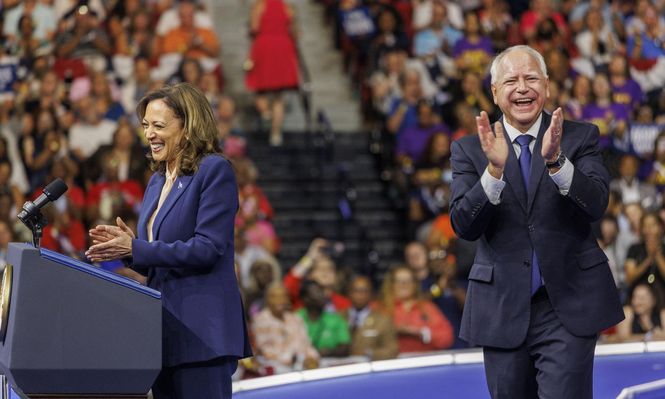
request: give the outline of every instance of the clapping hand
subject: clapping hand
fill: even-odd
[[[136,238],[134,232],[118,217],[116,220],[117,226],[107,225],[99,225],[90,230],[89,233],[93,240],[93,244],[85,254],[91,262],[97,262],[123,258],[128,257],[132,255],[132,240]]]
[[[660,239],[655,237],[646,237],[645,241],[645,245],[647,253],[648,256],[654,258],[658,256],[661,252],[662,251],[662,247],[660,241]]]
[[[490,128],[489,118],[486,112],[482,111],[480,115],[476,117],[476,123],[482,149],[486,156],[489,162],[488,169],[489,172],[494,178],[501,179],[508,155],[508,146],[502,124],[497,120],[494,131]]]
[[[563,112],[560,106],[552,114],[551,122],[543,137],[541,152],[543,159],[548,162],[555,162],[560,153],[560,144],[562,135],[563,117]]]

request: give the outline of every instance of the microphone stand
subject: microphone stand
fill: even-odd
[[[39,215],[34,218],[36,220],[31,224],[31,228],[33,236],[33,245],[36,249],[40,249],[40,242],[42,237],[43,229],[48,223],[47,218],[41,214],[40,211]]]
[[[27,211],[27,216],[23,217],[19,215],[19,219],[32,231],[33,241],[33,245],[36,249],[40,249],[40,243],[43,232],[43,228],[48,224],[48,219],[43,215],[39,209],[31,209],[36,208],[32,202],[28,202],[24,205],[23,209]]]

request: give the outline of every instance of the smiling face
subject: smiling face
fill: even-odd
[[[55,128],[55,121],[52,114],[44,109],[38,114],[37,121],[37,128],[38,132],[43,133],[49,132]]]
[[[194,26],[194,20],[196,9],[194,4],[185,2],[180,4],[179,13],[181,25],[185,30],[191,30]]]
[[[166,162],[170,170],[174,169],[181,149],[180,144],[183,134],[182,123],[164,101],[159,98],[148,103],[142,123],[145,136],[150,145],[151,154],[153,159],[158,162]]]
[[[422,243],[418,242],[412,242],[407,245],[404,251],[404,255],[407,265],[415,271],[419,271],[427,268],[428,256],[426,247]]]
[[[548,79],[540,68],[535,57],[523,50],[515,50],[505,55],[497,66],[497,76],[492,86],[493,99],[503,113],[507,123],[525,133],[538,118],[549,95]]]
[[[261,260],[259,260],[252,264],[250,273],[255,279],[259,287],[266,287],[274,280],[274,276],[273,269],[269,262]]]
[[[319,284],[324,288],[328,288],[332,289],[334,287],[336,280],[336,266],[332,259],[325,257],[321,257],[315,261],[311,271],[310,278],[315,281]]]
[[[32,18],[29,16],[24,16],[20,18],[19,23],[19,31],[21,32],[21,36],[24,37],[30,37],[32,34],[34,30],[34,24]]]
[[[414,298],[416,293],[416,281],[413,273],[409,269],[405,268],[401,268],[396,270],[394,274],[394,283],[393,287],[394,291],[394,295],[396,299],[403,301]]]
[[[659,240],[662,235],[662,226],[660,221],[658,215],[654,214],[646,214],[642,219],[642,224],[641,226],[642,230],[642,234],[645,239],[650,238],[657,240]]]
[[[573,97],[579,101],[585,101],[589,99],[591,94],[591,83],[590,79],[583,75],[578,75],[578,77],[574,80],[573,85],[572,91],[573,93]]]
[[[142,83],[146,83],[150,82],[150,66],[149,62],[147,58],[138,58],[134,65],[134,72],[136,81]]]
[[[450,140],[447,134],[440,132],[436,132],[432,137],[431,154],[430,158],[434,160],[440,160],[445,158],[450,155]]]
[[[465,26],[464,30],[467,35],[474,35],[479,33],[480,27],[477,15],[475,12],[468,12],[465,16]]]
[[[631,302],[634,312],[638,315],[643,315],[651,313],[655,305],[655,299],[652,292],[647,285],[641,284],[634,288],[634,290]]]
[[[594,96],[598,99],[607,99],[610,94],[610,85],[607,76],[599,72],[594,78],[592,87]]]
[[[324,290],[318,283],[309,283],[304,289],[302,297],[303,304],[307,310],[321,311],[324,309],[326,302],[326,298]]]
[[[626,72],[626,59],[622,56],[617,54],[612,57],[609,66],[609,71],[610,75],[615,76],[625,76]]]
[[[432,2],[432,12],[431,23],[435,26],[439,26],[445,22],[447,15],[447,10],[444,4],[437,2]]]
[[[129,125],[120,125],[114,136],[114,145],[117,149],[126,150],[130,149],[134,145],[135,137],[134,133]]]
[[[359,276],[352,282],[349,292],[349,297],[355,309],[364,309],[370,302],[372,295],[372,286],[370,281],[367,277]]]
[[[270,311],[274,316],[281,319],[284,314],[288,310],[290,306],[290,302],[287,290],[284,286],[278,283],[270,286],[266,293],[266,305]]]

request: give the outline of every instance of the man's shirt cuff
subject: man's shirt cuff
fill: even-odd
[[[574,166],[570,160],[567,160],[558,172],[549,175],[558,187],[561,195],[567,195],[570,189],[572,183],[574,172]]]
[[[480,180],[483,188],[491,204],[496,205],[500,204],[500,197],[506,183],[501,179],[497,179],[490,174],[487,167]],[[571,182],[572,180],[572,174],[571,176]],[[500,177],[503,178],[503,175]]]

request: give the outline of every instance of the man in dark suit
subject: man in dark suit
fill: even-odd
[[[491,65],[492,95],[504,116],[491,129],[486,112],[476,118],[479,136],[468,136],[452,143],[451,221],[454,229],[461,238],[477,241],[477,253],[469,275],[469,283],[460,336],[470,343],[483,346],[488,387],[493,398],[592,398],[592,376],[594,349],[598,333],[623,319],[623,315],[606,257],[592,234],[591,223],[603,216],[608,200],[608,175],[598,151],[598,129],[593,125],[564,120],[560,107],[551,114],[542,111],[549,93],[546,67],[541,54],[527,46],[514,46],[498,55]]]

